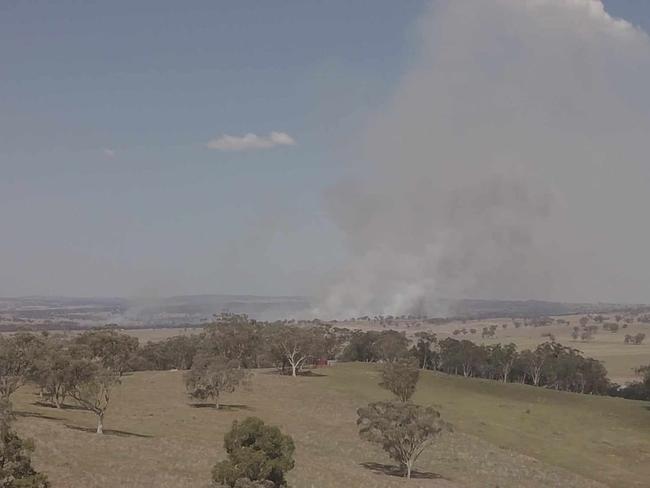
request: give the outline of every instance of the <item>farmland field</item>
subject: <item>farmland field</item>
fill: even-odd
[[[162,487],[208,487],[212,465],[224,456],[222,440],[232,421],[252,414],[280,427],[296,441],[296,468],[289,473],[289,483],[296,488],[348,486],[379,487],[415,486],[420,487],[647,487],[650,471],[650,403],[552,391],[540,388],[424,372],[414,399],[416,403],[435,406],[453,426],[453,432],[445,434],[417,462],[418,477],[410,482],[388,474],[393,463],[380,450],[360,440],[355,429],[356,409],[372,401],[390,398],[388,393],[378,387],[377,366],[362,364],[339,364],[333,367],[315,370],[313,375],[294,378],[281,376],[267,370],[255,372],[251,388],[223,397],[223,410],[193,406],[183,391],[182,372],[141,372],[127,375],[116,390],[104,424],[108,435],[95,436],[93,415],[72,408],[58,409],[38,405],[36,392],[28,386],[18,391],[13,402],[18,413],[17,432],[36,441],[35,465],[50,476],[54,487],[74,488],[151,486]]]

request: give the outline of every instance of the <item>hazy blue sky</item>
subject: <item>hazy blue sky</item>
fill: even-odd
[[[355,152],[355,139],[374,112],[389,100],[414,56],[416,23],[429,3],[419,0],[314,1],[171,1],[167,0],[55,1],[3,0],[0,7],[0,296],[35,294],[74,295],[160,295],[202,293],[310,294],[333,267],[344,261],[348,251],[324,212],[323,193],[342,176]],[[224,135],[242,136],[250,132],[264,138],[273,131],[288,134],[296,143],[241,151],[223,151],[207,148],[208,142]],[[650,26],[650,2],[635,0],[606,0],[607,11],[647,30]]]

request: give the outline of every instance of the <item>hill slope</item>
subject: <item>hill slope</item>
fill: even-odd
[[[267,371],[255,373],[252,389],[222,398],[230,406],[221,411],[190,406],[183,389],[181,372],[145,372],[126,376],[115,395],[105,423],[109,435],[100,437],[83,430],[94,426],[92,415],[73,409],[58,410],[37,405],[35,391],[25,388],[17,393],[15,403],[19,414],[18,431],[36,440],[35,462],[39,468],[49,474],[56,487],[207,487],[212,464],[223,457],[222,438],[233,420],[253,414],[277,425],[294,437],[297,446],[296,467],[288,477],[293,488],[324,487],[509,487],[643,487],[650,478],[650,407],[647,403],[563,393],[523,386],[424,373],[415,397],[417,403],[435,405],[454,426],[454,432],[441,438],[416,464],[421,477],[410,482],[385,474],[391,464],[382,451],[360,440],[355,425],[357,407],[390,396],[378,387],[376,367],[363,364],[341,364],[315,372],[319,375],[298,378],[282,377]]]

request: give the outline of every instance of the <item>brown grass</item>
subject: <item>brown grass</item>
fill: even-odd
[[[36,439],[35,464],[50,476],[55,487],[76,488],[113,487],[208,487],[212,465],[224,456],[221,439],[233,420],[254,414],[292,434],[297,446],[296,467],[288,477],[294,488],[359,487],[563,487],[644,486],[650,474],[646,456],[650,453],[650,412],[639,402],[559,393],[517,385],[510,385],[425,373],[415,398],[418,403],[436,405],[455,426],[455,432],[444,436],[417,462],[418,479],[407,481],[392,475],[393,464],[380,450],[358,439],[355,410],[369,401],[387,398],[387,393],[377,388],[377,371],[369,365],[342,365],[318,371],[324,376],[290,378],[267,372],[256,372],[251,389],[222,398],[227,407],[219,411],[209,408],[193,408],[184,393],[181,372],[144,372],[127,376],[115,393],[105,424],[108,435],[98,436],[85,430],[94,428],[94,416],[75,409],[60,410],[37,405],[34,391],[25,387],[15,397],[19,434]],[[588,436],[584,428],[596,429]]]

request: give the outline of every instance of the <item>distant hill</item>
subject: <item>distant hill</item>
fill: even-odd
[[[287,318],[313,318],[312,310],[313,302],[308,297],[294,296],[214,295],[190,295],[150,299],[53,297],[34,297],[0,298],[0,330],[13,330],[24,328],[54,329],[61,328],[84,328],[112,323],[125,327],[167,327],[200,324],[210,320],[214,314],[224,312],[241,313],[260,320],[275,320]],[[459,300],[441,300],[447,316],[471,318],[512,317],[531,317],[545,315],[560,315],[580,313],[594,313],[633,308],[635,306],[615,304],[578,304],[530,300],[519,301],[463,299]]]
[[[532,317],[546,315],[565,315],[583,313],[597,313],[629,308],[639,307],[640,305],[628,305],[608,303],[591,304],[587,303],[567,303],[532,300],[519,301],[497,300],[463,299],[461,300],[449,300],[449,308],[451,316],[478,318],[501,317]]]

